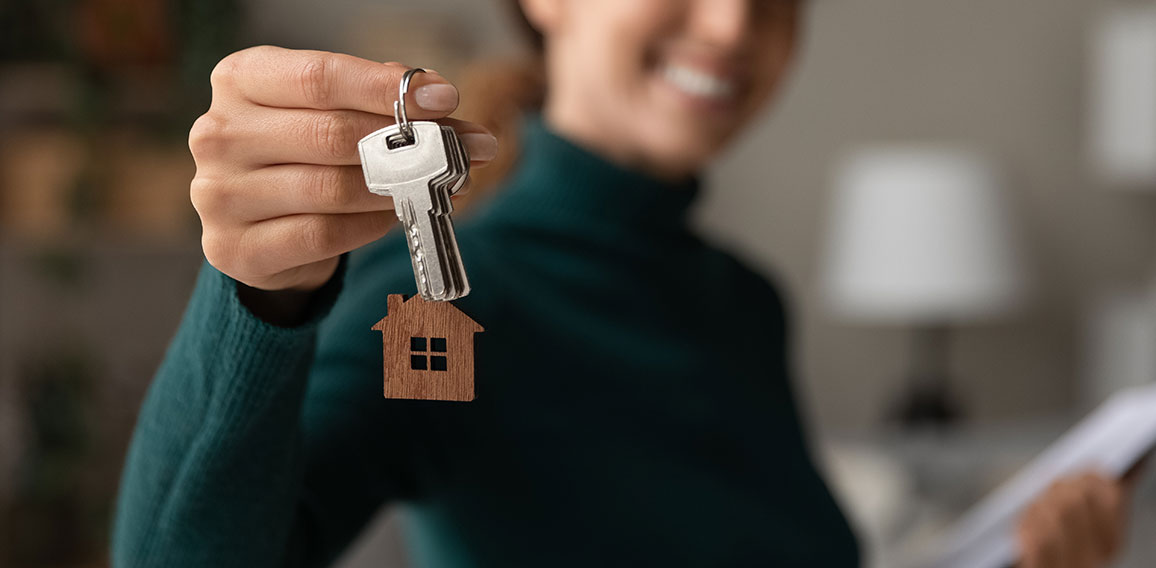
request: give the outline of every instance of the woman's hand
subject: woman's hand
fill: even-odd
[[[405,66],[395,63],[377,63],[348,55],[260,46],[233,53],[218,64],[211,75],[213,94],[211,108],[193,124],[188,141],[198,169],[191,185],[191,199],[203,224],[202,244],[206,258],[216,269],[255,289],[306,292],[317,289],[332,277],[341,254],[381,238],[393,223],[392,199],[368,192],[359,164],[357,141],[368,133],[394,123],[392,107]],[[458,91],[439,75],[433,72],[414,75],[406,103],[410,119],[439,120],[458,129],[475,165],[489,161],[496,153],[496,140],[482,126],[444,118],[458,106]]]
[[[1030,506],[1020,520],[1018,536],[1021,547],[1021,561],[1018,568],[1097,568],[1105,566],[1116,557],[1122,547],[1126,532],[1128,511],[1134,475],[1118,481],[1089,473],[1081,476],[1062,479],[1056,482]]]

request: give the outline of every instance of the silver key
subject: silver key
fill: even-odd
[[[401,221],[409,248],[419,294],[426,300],[452,300],[468,294],[469,286],[449,215],[452,211],[451,194],[463,186],[468,172],[468,161],[454,131],[432,122],[411,122],[413,143],[390,149],[389,139],[401,133],[399,125],[383,128],[358,142],[368,189],[377,194],[393,197],[395,211]]]
[[[470,290],[450,217],[453,208],[450,196],[464,187],[469,171],[469,158],[464,146],[452,128],[426,121],[411,122],[406,119],[403,102],[395,105],[398,123],[370,134],[359,142],[361,161],[368,188],[372,193],[393,197],[395,211],[401,222],[409,249],[419,294],[429,301],[447,301],[466,296]],[[409,77],[420,70],[410,70],[403,78],[398,101],[403,101]]]

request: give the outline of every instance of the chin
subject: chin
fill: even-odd
[[[650,149],[651,158],[658,163],[666,165],[668,170],[696,173],[704,169],[723,151],[741,128],[731,121],[722,116],[711,118],[700,114],[656,104],[652,107],[646,122],[653,126],[647,129],[644,146]]]
[[[651,149],[650,161],[662,165],[664,170],[689,174],[695,174],[706,168],[710,163],[725,147],[726,139],[717,137],[716,133],[704,132],[696,129],[678,128],[668,122],[666,128],[656,129],[650,133],[650,138],[645,146]]]

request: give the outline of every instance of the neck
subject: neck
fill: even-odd
[[[561,104],[550,96],[544,103],[542,115],[547,125],[558,134],[576,144],[622,167],[635,170],[667,182],[682,183],[694,177],[695,171],[682,164],[665,163],[649,155],[628,138],[616,136],[614,129],[607,129],[589,120],[576,110],[576,106]]]
[[[525,145],[517,168],[508,179],[506,187],[496,198],[500,203],[486,209],[486,216],[515,220],[519,226],[533,226],[546,230],[597,238],[622,239],[626,235],[688,235],[688,213],[699,192],[698,180],[694,176],[681,182],[668,182],[643,171],[618,164],[562,135],[540,115],[529,115],[521,124],[519,141]]]

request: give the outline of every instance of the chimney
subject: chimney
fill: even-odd
[[[394,315],[401,307],[405,300],[404,296],[401,294],[389,294],[387,297],[387,315]]]

